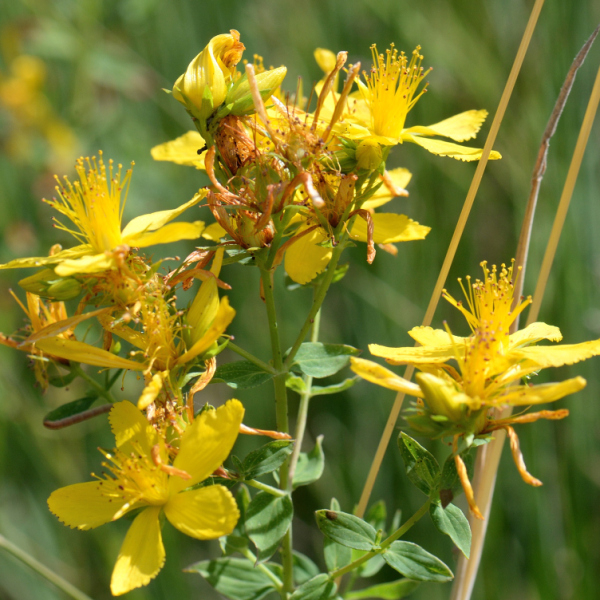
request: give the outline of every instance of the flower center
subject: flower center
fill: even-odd
[[[421,65],[423,57],[420,53],[420,45],[413,51],[410,63],[404,53],[397,50],[392,43],[391,49],[386,50],[386,55],[378,54],[375,44],[371,47],[374,65],[371,70],[370,76],[364,75],[368,89],[363,91],[364,98],[369,107],[371,114],[373,132],[377,135],[399,139],[404,128],[405,120],[408,113],[426,90],[426,85],[419,91],[419,85],[431,69],[424,71]]]
[[[101,464],[111,473],[103,473],[102,477],[92,474],[98,481],[99,489],[102,495],[114,501],[125,501],[124,505],[115,515],[114,519],[118,518],[138,503],[154,505],[164,505],[169,498],[167,485],[168,475],[155,464],[151,457],[144,454],[140,447],[134,444],[134,452],[128,455],[117,449],[109,452],[99,449],[108,461]]]
[[[71,229],[55,219],[57,228],[67,231],[82,243],[91,245],[95,252],[99,253],[112,250],[122,244],[121,221],[130,181],[132,170],[127,170],[122,180],[122,166],[118,165],[117,173],[113,173],[113,160],[109,161],[109,177],[100,152],[100,158],[85,159],[81,158],[77,161],[76,170],[80,180],[73,183],[66,177],[59,184],[56,189],[60,198],[45,201],[72,221],[77,229]],[[124,192],[122,202],[120,192]]]

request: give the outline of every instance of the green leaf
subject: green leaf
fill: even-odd
[[[451,453],[443,465],[439,486],[439,498],[444,509],[456,496],[462,492],[462,486],[456,468],[454,457]],[[475,453],[470,451],[465,451],[460,455],[466,466],[469,479],[472,479],[473,475],[475,458]]]
[[[51,428],[60,426],[60,421],[73,417],[87,411],[98,398],[98,394],[91,394],[83,398],[64,404],[48,413],[44,418],[44,426]]]
[[[197,572],[217,591],[232,600],[259,600],[277,588],[272,580],[264,573],[255,567],[251,560],[227,557],[208,561],[202,561],[189,566],[184,571],[189,572]],[[265,565],[277,575],[281,576],[281,566],[269,563]]]
[[[279,468],[293,451],[293,442],[286,440],[277,440],[271,442],[248,454],[243,462],[242,467],[245,479],[254,479],[259,476],[272,472]]]
[[[419,581],[426,581],[443,582],[451,580],[454,577],[450,569],[439,559],[414,543],[402,541],[394,541],[386,550],[382,555],[387,564],[404,576],[411,579]]]
[[[218,367],[212,380],[213,383],[223,382],[233,389],[247,389],[261,385],[273,378],[273,374],[267,372],[249,361],[237,361],[235,362],[226,364]]]
[[[430,453],[412,438],[402,431],[398,439],[398,444],[408,477],[415,486],[424,493],[429,496],[433,493],[437,492],[440,478],[440,468],[438,463],[431,453]]]
[[[328,575],[324,574],[320,574],[306,582],[296,589],[291,596],[289,600],[327,600],[335,596],[337,589],[335,583],[331,581]]]
[[[376,554],[370,559],[361,565],[359,567],[356,572],[359,577],[366,578],[372,577],[380,571],[386,563],[385,562],[380,554]],[[353,551],[352,556],[353,561],[364,556],[365,552]]]
[[[292,374],[291,372],[286,375],[286,387],[299,394],[306,392],[306,386],[304,380],[300,377]]]
[[[293,574],[296,585],[301,585],[319,574],[320,570],[318,566],[307,556],[297,551],[293,551]]]
[[[461,510],[453,504],[449,504],[444,508],[439,503],[431,503],[430,508],[430,515],[437,529],[444,534],[448,535],[467,559],[469,558],[471,542],[471,530],[467,519]]]
[[[49,378],[49,385],[53,387],[59,387],[57,388],[65,387],[71,384],[78,375],[75,371],[72,371],[63,375],[59,375]]]
[[[248,488],[243,484],[241,484],[235,497],[238,508],[240,512],[240,517],[234,529],[230,535],[219,537],[219,544],[224,555],[230,555],[236,552],[240,552],[248,548],[249,542],[245,532],[245,519],[247,508],[251,500]]]
[[[344,595],[346,600],[361,600],[369,598],[376,598],[384,600],[398,600],[405,597],[416,589],[421,583],[408,579],[401,579],[396,581],[380,584],[359,590],[349,592]]]
[[[324,556],[327,568],[329,571],[333,571],[348,565],[352,559],[352,551],[351,549],[336,542],[327,537],[324,537]],[[331,511],[340,512],[340,505],[336,498],[332,498],[330,506]]]
[[[348,345],[334,344],[325,344],[317,342],[306,342],[301,345],[294,359],[293,368],[309,376],[320,378],[331,376],[343,368],[349,363],[350,357],[360,354],[360,350]]]
[[[377,542],[377,532],[371,525],[359,518],[353,515],[339,511],[323,510],[319,510],[315,512],[317,524],[322,533],[329,538],[334,541],[345,546],[359,550],[371,551],[376,548]]]
[[[318,480],[321,476],[324,469],[325,459],[322,447],[323,436],[321,434],[316,440],[315,446],[310,453],[300,453],[297,465],[293,477],[293,489],[301,486],[308,485]]]
[[[312,396],[335,394],[346,390],[350,388],[358,381],[359,377],[355,377],[351,378],[348,378],[341,382],[337,384],[333,384],[329,386],[312,386],[311,391]]]
[[[365,516],[365,520],[373,526],[377,530],[385,530],[386,525],[387,513],[386,505],[384,501],[380,500],[370,507]]]
[[[274,554],[282,539],[288,530],[293,516],[293,505],[290,496],[276,497],[266,492],[259,492],[249,504],[246,514],[246,533],[258,549],[258,562],[263,562],[267,560]]]

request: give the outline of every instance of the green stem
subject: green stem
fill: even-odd
[[[282,581],[265,565],[260,563],[255,567],[263,573],[275,584],[277,591],[281,592],[283,587]],[[247,548],[239,551],[244,555],[245,558],[256,564],[256,556]]]
[[[273,289],[272,272],[261,266],[260,273],[267,313],[273,360],[273,365],[276,372],[274,379],[277,429],[281,432],[288,433],[289,429],[288,407],[286,381],[286,374],[283,363]],[[292,593],[294,588],[293,575],[292,530],[291,524],[282,541],[283,587],[281,591],[282,600],[286,600],[288,595]],[[288,490],[288,465],[286,460],[280,469],[280,490]]]
[[[284,490],[278,489],[274,487],[256,480],[252,479],[253,480],[246,480],[243,482],[254,488],[259,489],[277,497],[283,497],[289,494]]]
[[[75,373],[97,391],[100,396],[104,397],[107,401],[115,404],[116,400],[112,394],[96,381],[86,373],[81,368],[78,363],[70,363],[70,370]]]
[[[75,600],[91,600],[91,598],[54,572],[8,540],[4,536],[0,535],[0,547],[6,550],[19,560],[35,571],[44,578]]]
[[[293,452],[290,459],[289,469],[288,488],[291,491],[292,484],[294,475],[300,455],[302,443],[306,428],[309,404],[312,397],[312,387],[313,377],[305,375],[303,378],[305,387],[305,391],[300,396],[295,435],[295,443]],[[319,310],[316,314],[313,321],[310,342],[317,342],[319,337],[320,321],[321,311]]]
[[[332,572],[329,575],[332,580],[342,576],[354,570],[378,554],[380,554],[393,542],[403,535],[417,522],[426,514],[430,506],[431,500],[427,500],[423,506],[397,530],[382,542],[379,549],[367,553],[360,558],[352,562],[348,565]]]
[[[276,372],[273,367],[235,344],[229,340],[227,347],[233,351],[237,354],[260,368],[264,371],[268,373],[275,374]]]
[[[305,322],[297,338],[285,361],[284,366],[289,369],[296,354],[313,324],[333,280],[338,262],[345,247],[346,236],[343,236],[338,245],[334,248],[331,259],[327,268],[323,281],[316,291],[314,296],[312,305]]]

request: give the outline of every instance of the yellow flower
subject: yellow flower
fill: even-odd
[[[236,66],[240,59],[245,48],[239,40],[241,35],[235,30],[231,30],[230,34],[223,34],[213,37],[203,51],[198,54],[192,61],[185,72],[177,80],[173,88],[173,96],[191,111],[196,118],[206,120],[224,101],[236,70]]]
[[[355,219],[349,234],[350,239],[371,244],[380,244],[390,250],[389,246],[395,243],[425,239],[430,230],[429,226],[424,226],[404,215],[395,213],[373,213],[373,209],[386,204],[399,194],[407,195],[404,189],[412,176],[407,169],[399,168],[386,173],[385,178],[390,185],[383,185],[367,200],[361,204],[362,211]],[[302,222],[296,235],[296,241],[290,244],[285,253],[285,270],[293,281],[302,284],[308,283],[324,270],[330,262],[333,250],[326,242],[332,235],[322,227],[313,227],[314,221],[305,216],[297,216]],[[372,232],[368,231],[372,225]]]
[[[406,141],[418,144],[434,154],[451,157],[465,161],[479,160],[482,150],[431,138],[435,136],[447,137],[457,142],[463,142],[475,137],[488,113],[484,110],[472,110],[464,112],[430,126],[416,126],[405,128],[406,116],[426,90],[421,84],[429,72],[421,67],[422,58],[419,45],[413,52],[410,62],[403,52],[399,53],[392,45],[385,55],[378,53],[375,45],[371,47],[374,65],[369,75],[365,75],[365,82],[358,80],[359,93],[352,94],[342,121],[333,128],[337,135],[348,139],[375,142],[385,146],[392,146]],[[502,155],[492,150],[490,159],[499,159]],[[329,103],[330,110],[334,103]],[[327,115],[325,110],[321,116]]]
[[[101,153],[99,160],[80,158],[75,166],[80,179],[73,184],[67,179],[56,188],[59,196],[46,202],[69,219],[76,226],[72,229],[55,219],[57,228],[71,233],[82,244],[45,257],[36,257],[14,260],[0,267],[7,268],[36,267],[46,265],[55,265],[55,272],[61,276],[101,272],[117,267],[117,259],[115,255],[132,247],[144,247],[199,237],[204,227],[203,221],[170,223],[176,217],[199,202],[207,193],[203,190],[188,202],[175,209],[159,211],[134,218],[121,231],[121,222],[131,175],[131,169],[121,178],[121,165],[114,173],[112,159],[109,163],[108,174]]]
[[[115,404],[110,413],[111,426],[116,439],[116,450],[103,453],[108,460],[102,465],[111,473],[96,477],[96,481],[67,486],[52,493],[48,500],[49,509],[66,525],[83,530],[94,528],[119,518],[131,510],[142,509],[133,521],[121,548],[111,579],[112,595],[120,595],[147,584],[158,574],[165,560],[159,517],[162,511],[172,525],[187,535],[199,539],[212,539],[231,533],[240,516],[235,500],[225,487],[218,485],[189,489],[207,479],[226,459],[237,437],[245,409],[238,400],[230,400],[218,409],[206,409],[187,427],[181,438],[179,450],[171,465],[166,443],[134,405],[126,401]]]
[[[385,368],[370,361],[352,358],[352,369],[360,376],[376,384],[408,394],[420,399],[406,419],[415,431],[429,437],[454,436],[455,461],[470,506],[475,516],[480,516],[464,466],[457,450],[459,437],[463,437],[468,448],[476,436],[485,436],[498,429],[504,429],[508,434],[514,459],[522,478],[531,485],[541,485],[540,481],[531,476],[526,469],[512,424],[532,422],[539,419],[561,419],[568,415],[568,410],[542,411],[518,415],[504,419],[496,419],[489,409],[518,406],[527,407],[557,400],[583,389],[587,382],[580,376],[560,382],[537,385],[519,382],[532,376],[545,367],[571,364],[600,354],[600,340],[555,347],[532,345],[542,340],[560,341],[562,337],[558,328],[541,323],[535,323],[510,335],[509,328],[521,311],[531,302],[529,298],[513,306],[513,267],[489,270],[483,262],[484,281],[467,282],[468,291],[464,288],[467,307],[444,292],[445,298],[462,312],[473,331],[468,338],[453,336],[450,332],[424,327],[415,328],[408,333],[422,346],[407,348],[391,348],[375,345],[369,345],[370,353],[384,358],[392,364],[411,364],[422,370],[416,376],[416,384],[408,381]],[[452,359],[458,364],[458,370],[449,364]]]

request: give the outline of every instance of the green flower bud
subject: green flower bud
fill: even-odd
[[[373,171],[377,169],[383,160],[383,153],[381,145],[377,141],[370,139],[366,139],[359,143],[356,150],[356,156],[358,168]]]
[[[68,300],[78,296],[81,292],[81,285],[75,278],[63,278],[58,276],[53,269],[48,268],[40,271],[33,275],[19,281],[19,285],[26,291],[48,299],[61,301]]]
[[[463,392],[457,390],[454,384],[450,381],[441,378],[429,373],[420,372],[415,375],[416,380],[424,394],[426,403],[431,413],[447,417],[451,421],[455,423],[463,421],[472,402],[471,398]]]

